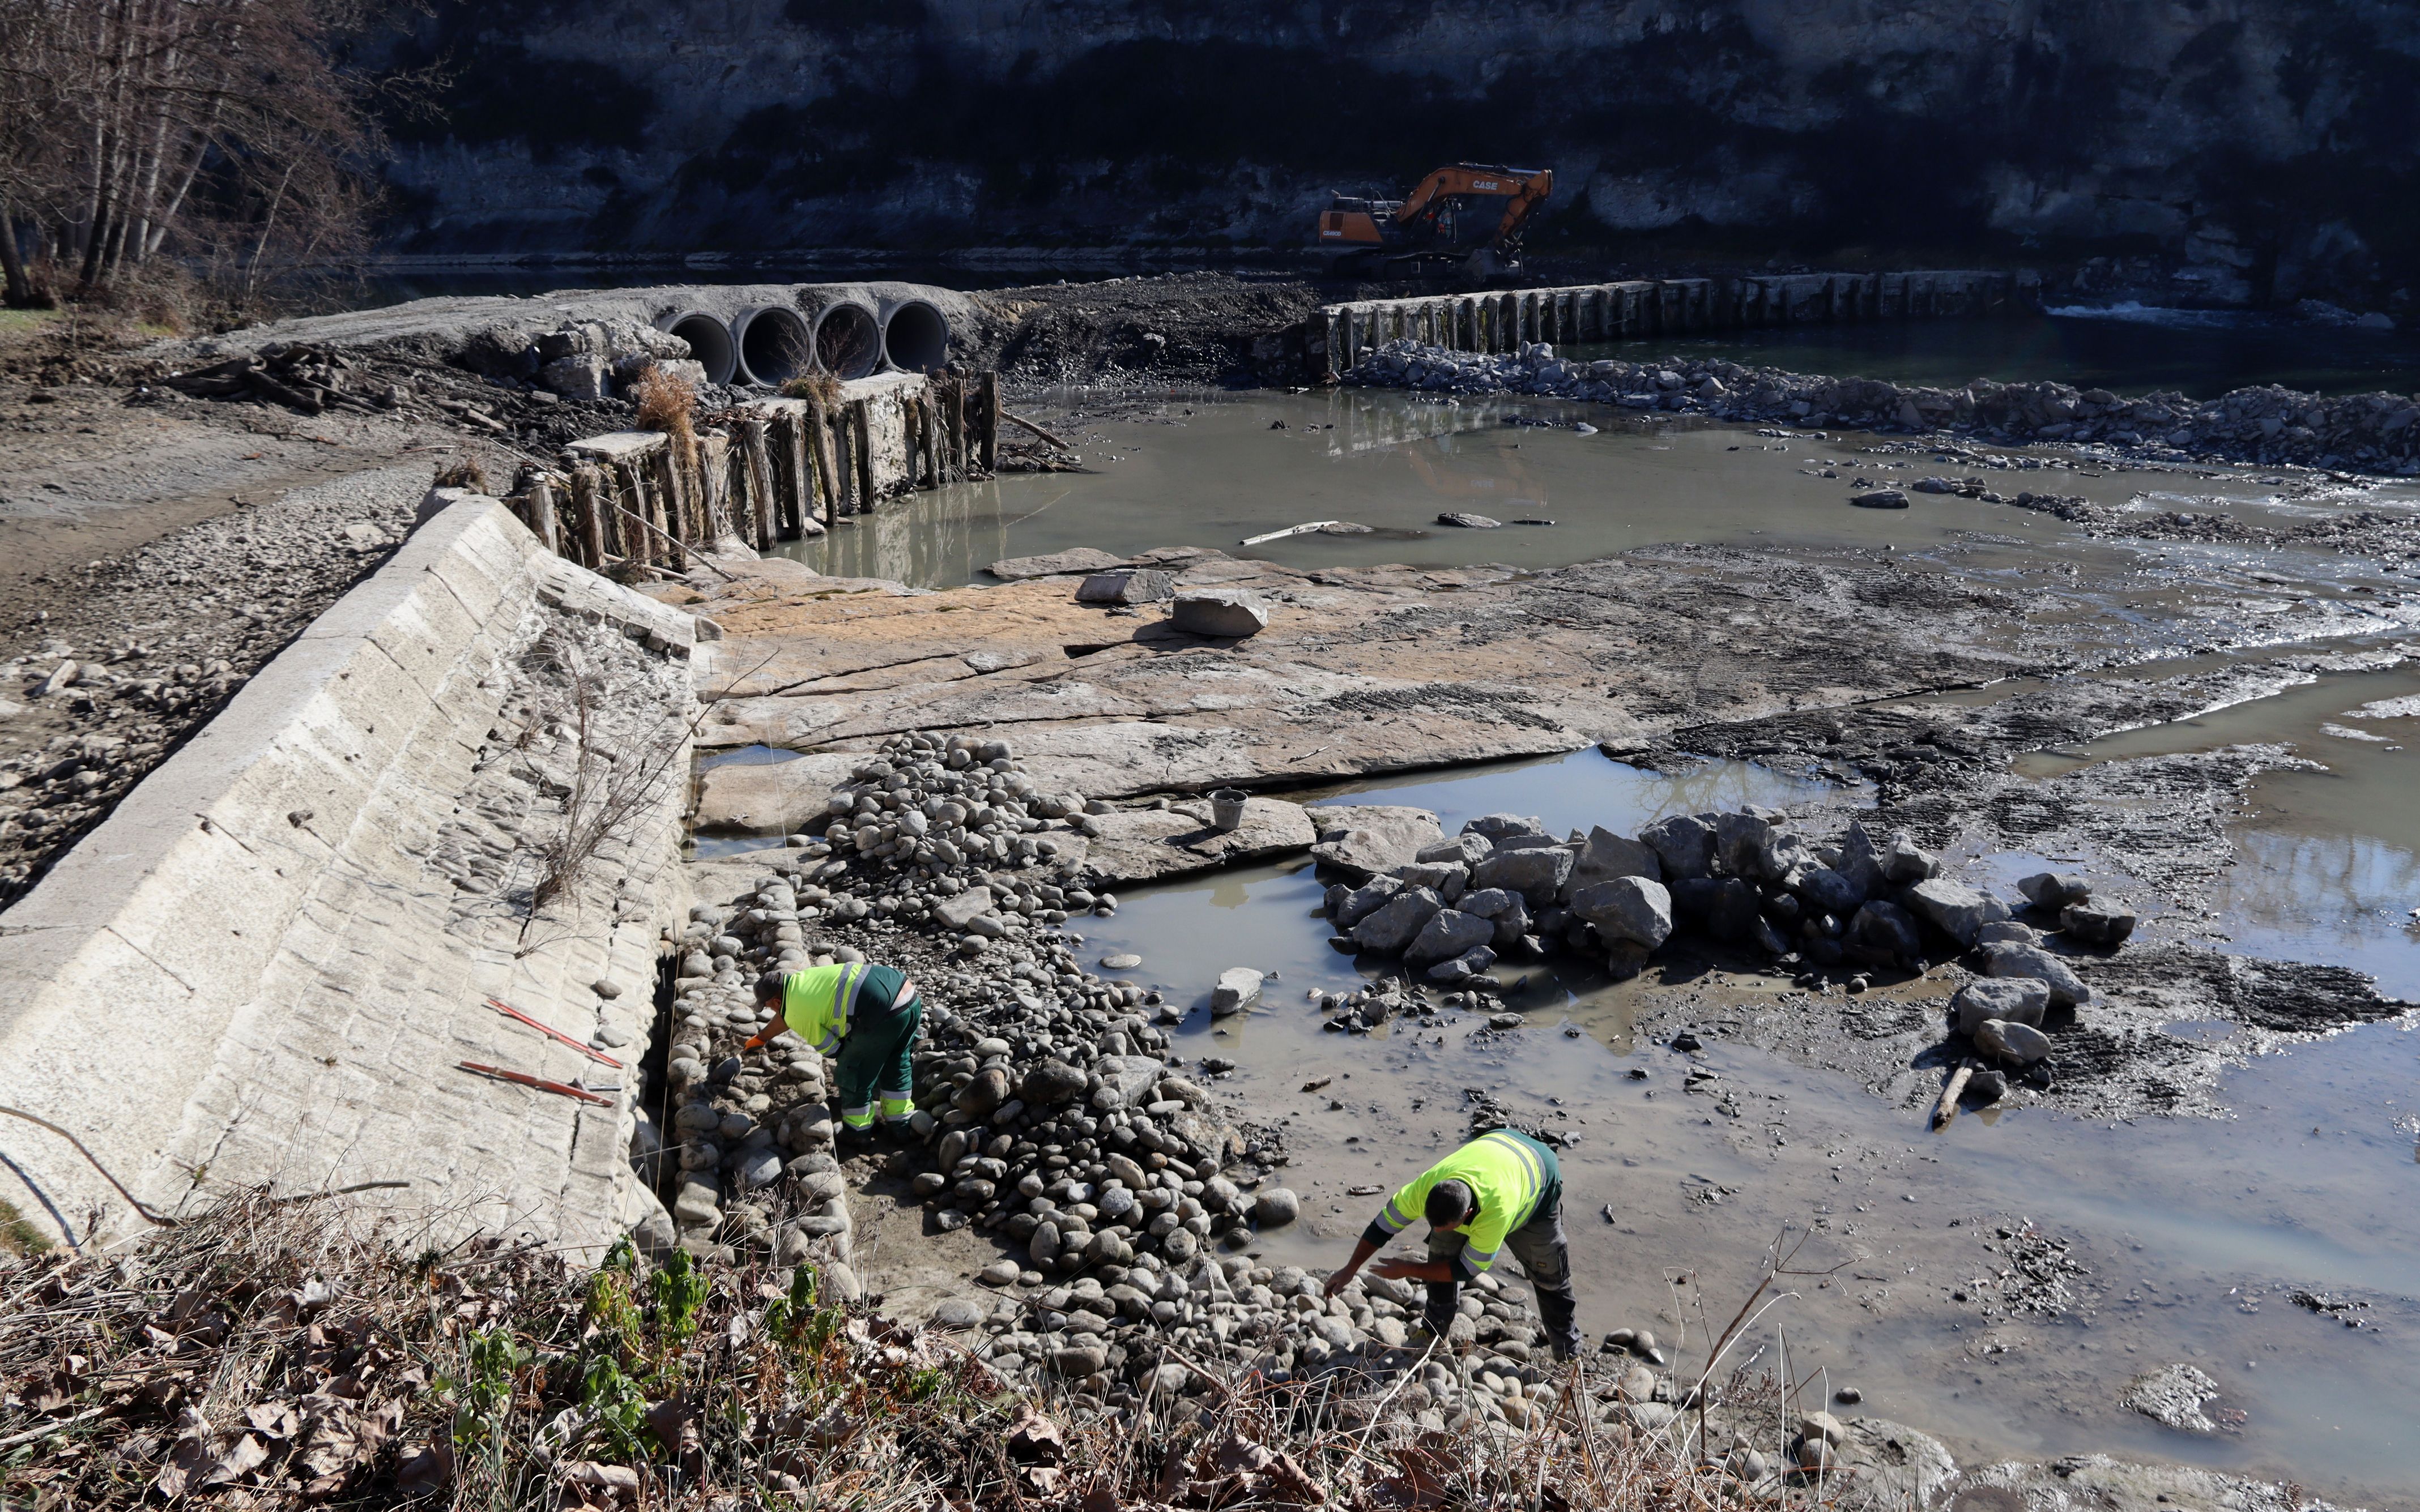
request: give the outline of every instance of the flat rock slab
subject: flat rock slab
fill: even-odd
[[[760,743],[795,749],[864,751],[902,730],[946,729],[1006,738],[1047,788],[1105,797],[1278,781],[1311,783],[1369,774],[1569,751],[1591,743],[1635,748],[1681,727],[1876,698],[1942,682],[1995,680],[2065,654],[2074,632],[2047,601],[2039,617],[1954,579],[1852,557],[1675,546],[1538,573],[1499,566],[1301,569],[1193,548],[1070,564],[1068,572],[1142,564],[1175,573],[1177,593],[1212,586],[1244,588],[1276,608],[1266,629],[1239,642],[1187,637],[1153,608],[1122,619],[1077,603],[1063,578],[925,593],[825,591],[835,579],[679,589],[676,603],[722,625],[701,683],[716,704],[698,738],[707,748]]]
[[[1096,548],[1077,548],[1055,553],[994,561],[985,569],[991,576],[1012,581],[1020,581],[1063,575],[1097,573],[1122,564],[1125,559]]]
[[[1441,825],[1435,812],[1412,807],[1372,805],[1323,805],[1309,810],[1320,839],[1311,851],[1316,862],[1366,875],[1392,872],[1395,868],[1417,860],[1419,850],[1443,839]]]
[[[797,756],[774,762],[727,763],[708,768],[701,777],[693,824],[701,830],[767,834],[791,834],[806,829],[811,822],[819,831],[825,820],[828,800],[834,786],[845,779],[861,757],[843,752]]]
[[[1085,869],[1105,883],[1130,884],[1193,873],[1232,863],[1264,859],[1307,851],[1317,839],[1310,814],[1303,807],[1280,799],[1248,798],[1242,824],[1234,831],[1219,831],[1210,824],[1207,802],[1179,804],[1168,810],[1135,810],[1095,817],[1102,833],[1088,840],[1082,861]]]

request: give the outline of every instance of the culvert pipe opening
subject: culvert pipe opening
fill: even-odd
[[[845,380],[867,378],[879,369],[883,360],[882,335],[874,312],[860,304],[843,302],[831,305],[820,313],[814,330],[814,350],[817,366],[834,378]]]
[[[939,308],[922,300],[902,302],[890,312],[883,328],[884,355],[891,366],[905,372],[930,374],[943,368],[949,360],[949,330],[945,319]]]
[[[690,344],[691,357],[704,366],[708,382],[726,385],[733,380],[737,365],[737,353],[731,332],[720,319],[703,312],[690,311],[669,316],[658,322],[659,329]]]
[[[811,372],[817,345],[806,322],[797,311],[773,305],[747,310],[734,323],[740,374],[751,383],[775,387]]]

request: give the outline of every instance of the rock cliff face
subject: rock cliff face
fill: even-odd
[[[1474,158],[1554,167],[1559,182],[1537,241],[1637,248],[1656,236],[1765,251],[2159,256],[2220,303],[2330,294],[2382,302],[2410,277],[2419,242],[2420,10],[2373,0],[1309,0],[1207,5],[1145,0],[675,0],[600,5],[557,0],[444,0],[388,43],[391,65],[449,64],[443,119],[398,121],[396,251],[741,251],[853,245],[918,250],[1014,244],[1296,245],[1327,190],[1394,191],[1437,162]]]

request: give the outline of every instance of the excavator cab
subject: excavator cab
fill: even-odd
[[[1330,278],[1447,278],[1461,275],[1484,284],[1518,274],[1517,254],[1523,224],[1551,192],[1552,171],[1517,169],[1493,164],[1463,163],[1433,171],[1404,200],[1390,201],[1336,193],[1319,217],[1312,244]]]

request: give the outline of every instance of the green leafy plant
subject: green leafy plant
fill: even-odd
[[[581,1380],[581,1405],[591,1414],[589,1431],[612,1458],[625,1463],[644,1457],[646,1447],[642,1438],[646,1406],[645,1392],[611,1358],[591,1359]]]
[[[534,1352],[518,1342],[506,1327],[472,1333],[467,1343],[467,1369],[463,1376],[447,1381],[454,1403],[453,1437],[458,1451],[471,1454],[502,1447],[505,1419],[510,1414],[519,1374],[533,1363]]]
[[[667,1350],[676,1350],[696,1333],[699,1315],[708,1297],[708,1283],[685,1251],[676,1251],[649,1276],[649,1287],[658,1336]]]

